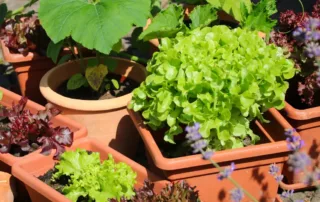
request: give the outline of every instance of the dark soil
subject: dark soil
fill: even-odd
[[[284,202],[295,202],[299,201],[304,202],[320,202],[320,190],[313,190],[309,191],[298,191],[294,193],[293,194],[290,198],[285,198],[281,197],[283,201]]]
[[[78,89],[74,90],[67,90],[67,84],[68,80],[64,82],[60,85],[56,91],[58,93],[66,97],[73,98],[73,99],[90,100],[102,100],[111,99],[125,95],[130,93],[141,84],[132,79],[128,78],[122,83],[120,83],[121,75],[109,74],[107,76],[108,80],[115,79],[118,81],[119,85],[119,89],[116,89],[113,87],[102,95],[98,92],[94,92],[90,87],[82,87]]]

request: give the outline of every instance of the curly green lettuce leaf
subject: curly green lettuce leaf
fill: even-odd
[[[102,0],[87,1],[79,0],[40,0],[39,17],[42,25],[53,42],[56,43],[70,36],[77,42],[89,49],[95,49],[102,53],[108,54],[116,43],[131,30],[132,25],[145,26],[147,19],[150,14],[150,0],[116,0],[118,1]]]
[[[273,14],[277,13],[276,1],[274,0],[262,0],[257,3],[257,4],[253,6],[253,10],[252,11],[246,18],[243,24],[242,25],[243,28],[246,28],[250,30],[257,30],[263,32],[267,34],[270,33],[273,28],[277,23],[277,20],[273,20],[270,18]]]
[[[81,197],[89,197],[89,201],[104,202],[110,199],[115,199],[120,200],[120,198],[130,199],[135,194],[133,190],[134,185],[136,182],[136,174],[129,166],[124,163],[115,163],[115,162],[111,154],[109,154],[109,158],[101,164],[100,162],[100,154],[94,152],[90,154],[86,151],[78,148],[76,151],[69,151],[62,154],[60,162],[54,168],[58,171],[54,174],[53,179],[57,180],[62,176],[69,176],[70,178],[68,185],[64,187],[63,191],[64,195],[72,201],[75,202]]]
[[[144,41],[148,41],[155,38],[171,37],[175,36],[178,32],[182,30],[184,26],[183,21],[183,7],[179,5],[171,4],[168,8],[162,11],[156,15],[156,17],[152,19],[152,22],[147,29],[143,32],[141,34],[139,37],[140,41],[142,38]]]
[[[254,144],[259,141],[259,137],[250,130],[250,122],[257,118],[263,121],[263,113],[268,109],[273,107],[280,109],[284,107],[284,98],[288,85],[287,80],[293,77],[295,73],[294,62],[286,58],[282,49],[273,45],[268,45],[254,32],[242,28],[231,29],[226,26],[216,26],[201,29],[197,28],[187,33],[179,32],[175,38],[163,38],[159,53],[154,54],[152,59],[147,66],[148,76],[141,86],[133,91],[133,98],[128,107],[136,111],[140,111],[146,124],[154,130],[169,128],[165,133],[164,140],[174,144],[174,136],[182,132],[181,126],[197,122],[201,124],[200,132],[208,142],[211,148],[218,150],[242,147],[249,144]]]

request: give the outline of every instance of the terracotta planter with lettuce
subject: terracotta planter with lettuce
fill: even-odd
[[[60,115],[59,115],[55,117],[50,121],[54,124],[51,126],[55,127],[59,126],[64,127],[68,127],[73,133],[73,135],[74,139],[78,139],[86,136],[87,134],[87,129],[82,125],[64,116]],[[22,157],[17,157],[13,155],[8,153],[4,154],[0,154],[0,171],[4,171],[11,172],[11,169],[12,165],[16,163],[29,156],[32,156],[38,153],[40,153],[40,149],[33,152]],[[12,92],[0,87],[0,92],[4,93],[3,94],[2,100],[0,100],[0,105],[10,108],[14,102],[16,104],[21,100],[21,96],[18,95]],[[45,108],[44,107],[29,100],[28,99],[25,109],[29,110],[33,114],[37,114],[39,110],[44,110]]]
[[[23,160],[14,165],[13,170],[13,175],[18,179],[22,181],[26,186],[32,201],[35,202],[47,202],[54,201],[65,202],[69,202],[70,200],[60,193],[39,179],[37,178],[44,174],[48,171],[53,168],[56,162],[52,158],[52,156],[47,157],[39,155],[35,155],[34,157]],[[76,141],[72,147],[68,151],[79,149],[83,149],[92,152],[99,152],[101,161],[109,158],[109,154],[111,154],[116,162],[122,162],[130,166],[133,171],[137,173],[135,188],[141,188],[143,185],[145,180],[149,180],[154,183],[155,187],[155,192],[159,192],[167,183],[167,181],[162,180],[140,165],[129,159],[123,155],[112,149],[108,147],[106,147],[98,141],[93,139],[83,138],[83,139]]]

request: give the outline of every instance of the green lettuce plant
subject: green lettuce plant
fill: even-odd
[[[160,47],[160,52],[154,54],[152,59],[147,65],[148,76],[138,89],[133,90],[133,97],[129,107],[135,111],[140,111],[147,125],[154,130],[168,128],[164,135],[164,140],[174,144],[174,136],[183,132],[182,127],[196,122],[201,124],[200,132],[209,143],[210,147],[217,150],[242,147],[246,145],[255,143],[260,139],[249,127],[251,121],[257,118],[264,120],[262,116],[266,110],[273,107],[281,110],[284,106],[285,91],[289,88],[286,80],[291,78],[295,75],[294,63],[285,57],[282,49],[273,45],[268,45],[259,37],[258,33],[239,28],[232,30],[225,26],[215,26],[211,28],[196,29],[187,33],[179,32],[175,38],[164,38]]]
[[[105,0],[40,0],[39,17],[42,25],[53,42],[48,47],[47,55],[52,58],[55,63],[57,61],[60,51],[65,45],[69,46],[74,56],[82,67],[83,72],[77,74],[70,78],[67,86],[68,90],[74,90],[83,86],[88,87],[97,92],[102,92],[110,89],[110,85],[116,88],[120,88],[117,80],[112,81],[107,80],[105,76],[116,67],[115,61],[104,56],[114,52],[119,52],[122,46],[120,39],[130,32],[134,25],[140,27],[145,26],[147,19],[150,15],[151,8],[155,7],[155,1],[147,0],[119,0],[115,1]],[[96,51],[97,57],[88,61],[87,63],[84,62],[82,51],[83,48]],[[60,59],[60,63],[64,62],[72,57],[69,54]],[[76,49],[80,53],[76,55]]]
[[[87,197],[89,201],[101,202],[105,202],[112,199],[119,201],[122,199],[130,199],[135,195],[134,188],[137,174],[126,164],[121,162],[115,163],[111,154],[109,154],[109,158],[101,163],[100,160],[100,154],[95,152],[89,154],[86,150],[78,149],[75,151],[69,151],[62,154],[61,159],[55,167],[56,171],[53,176],[53,180],[59,180],[62,176],[70,178],[67,185],[62,190],[64,195],[72,201],[75,202],[81,197]]]

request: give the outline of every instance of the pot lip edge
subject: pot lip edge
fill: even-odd
[[[47,72],[42,78],[39,85],[40,91],[43,96],[50,102],[57,105],[67,109],[86,112],[93,112],[113,110],[121,109],[126,107],[127,103],[131,100],[132,92],[122,96],[116,98],[103,100],[86,100],[74,99],[63,96],[55,92],[48,84],[48,79],[52,72],[56,71],[57,69],[64,68],[69,64],[75,62],[73,59],[72,61],[56,66]],[[131,63],[134,67],[139,68],[140,71],[145,73],[145,77],[147,77],[147,72],[144,66],[134,61],[118,57],[107,56],[111,58],[122,61]],[[95,57],[85,57],[86,60]]]

